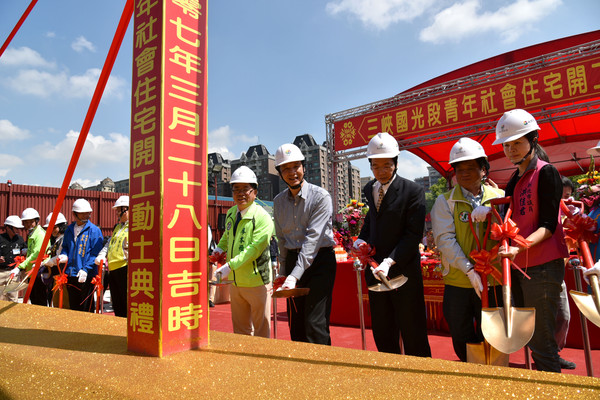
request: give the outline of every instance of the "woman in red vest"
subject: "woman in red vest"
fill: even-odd
[[[548,156],[538,143],[538,135],[539,127],[534,117],[525,110],[515,109],[505,113],[498,122],[496,128],[496,139],[493,144],[502,144],[506,156],[517,168],[506,186],[506,196],[511,196],[512,218],[520,230],[520,234],[531,242],[528,249],[512,243],[508,248],[500,247],[499,254],[510,258],[530,276],[530,280],[517,270],[513,274],[513,295],[516,306],[534,307],[536,311],[534,334],[529,344],[537,370],[557,372],[561,371],[558,348],[554,335],[562,282],[564,278],[564,258],[568,256],[562,225],[559,216],[560,202],[562,194],[562,184],[560,175],[554,166],[548,163]]]

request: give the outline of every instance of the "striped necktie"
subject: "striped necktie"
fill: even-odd
[[[382,203],[383,198],[385,194],[383,186],[381,184],[378,192],[378,200],[376,206],[378,212]]]

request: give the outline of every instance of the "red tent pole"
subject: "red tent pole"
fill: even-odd
[[[81,130],[78,140],[76,144],[53,211],[52,216],[45,234],[41,248],[45,250],[48,243],[58,215],[65,197],[68,186],[72,178],[90,128],[115,61],[120,47],[133,13],[134,4],[134,0],[127,0],[113,40],[106,59]],[[38,273],[45,251],[40,251],[35,263],[30,279],[30,284],[24,297],[23,303],[27,303],[36,277]]]
[[[28,7],[25,11],[22,16],[19,20],[16,25],[13,29],[0,49],[0,58],[8,46],[27,17],[37,2],[39,0],[32,0]]]

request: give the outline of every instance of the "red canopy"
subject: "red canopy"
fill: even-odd
[[[540,126],[540,143],[548,153],[551,161],[563,175],[582,174],[590,162],[585,149],[595,146],[600,137],[600,30],[535,45],[493,57],[448,73],[414,87],[391,98],[326,116],[329,138],[335,151],[334,160],[363,157],[364,150],[350,150],[365,145],[374,134],[386,130],[397,138],[401,148],[410,151],[423,159],[446,177],[450,177],[452,171],[448,163],[450,148],[460,137],[467,136],[479,141],[484,147],[491,165],[490,177],[501,186],[505,185],[515,168],[506,160],[501,145],[492,146],[495,136],[495,124],[504,111],[514,108],[524,108],[535,116]]]

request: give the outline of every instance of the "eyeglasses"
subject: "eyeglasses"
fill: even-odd
[[[242,188],[234,189],[233,188],[232,193],[237,195],[238,194],[248,194],[253,190],[255,190],[251,187],[247,188]]]
[[[294,173],[302,167],[302,163],[296,163],[298,164],[293,164],[287,165],[281,168],[282,175],[283,174]]]
[[[388,164],[390,165],[377,166],[371,165],[371,170],[375,172],[382,171],[389,171],[394,169],[396,165],[392,164]]]

